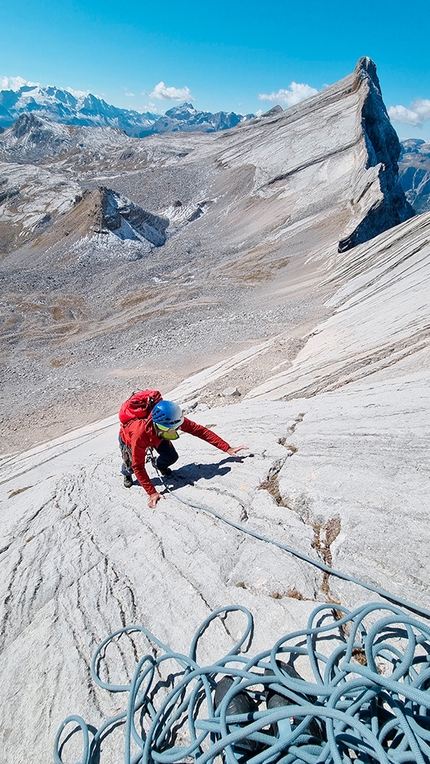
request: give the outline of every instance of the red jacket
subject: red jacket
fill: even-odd
[[[150,496],[157,491],[148,477],[145,465],[147,448],[152,446],[156,448],[162,441],[156,433],[151,418],[145,419],[135,419],[120,427],[120,436],[124,443],[131,449],[133,470],[140,484]],[[228,451],[230,447],[228,443],[220,438],[217,434],[205,427],[196,423],[191,420],[185,418],[179,429],[202,439],[218,448],[224,452]]]

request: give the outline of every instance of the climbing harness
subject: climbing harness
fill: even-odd
[[[70,740],[80,732],[82,739],[81,764],[102,764],[104,747],[112,730],[122,723],[125,737],[124,764],[178,764],[185,761],[212,764],[219,754],[227,764],[351,764],[357,762],[391,764],[410,762],[429,764],[430,753],[430,627],[406,614],[394,606],[374,603],[362,606],[351,612],[342,606],[320,605],[313,610],[306,628],[283,636],[269,649],[250,659],[240,654],[247,651],[253,628],[252,614],[245,608],[237,605],[215,610],[203,622],[193,637],[188,655],[174,652],[142,626],[123,627],[105,639],[95,652],[91,666],[91,676],[99,687],[114,693],[129,694],[124,710],[107,721],[96,731],[79,716],[73,715],[65,719],[57,733],[54,748],[54,764],[63,764]],[[122,640],[132,637],[139,631],[152,643],[149,651],[138,660],[132,680],[120,685],[102,681],[100,675],[109,645],[116,643],[121,654]],[[207,666],[200,666],[197,660],[197,647],[202,636],[218,617],[228,630],[228,615],[233,611],[244,613],[246,623],[242,635],[229,653]],[[217,688],[225,686],[216,703]],[[249,701],[244,714],[244,698]],[[219,636],[210,643],[219,644]]]

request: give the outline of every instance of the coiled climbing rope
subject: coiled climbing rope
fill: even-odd
[[[253,619],[248,609],[237,605],[213,611],[197,630],[187,655],[174,652],[142,626],[123,627],[106,638],[95,652],[90,671],[95,684],[109,692],[128,694],[123,710],[94,731],[80,716],[70,715],[59,728],[54,745],[54,764],[65,764],[62,756],[71,740],[80,733],[82,740],[81,764],[98,764],[111,731],[121,724],[124,729],[124,764],[176,764],[198,760],[200,764],[211,764],[220,754],[227,764],[345,764],[355,762],[397,764],[413,761],[422,764],[430,763],[430,627],[392,605],[373,603],[351,612],[339,605],[321,605],[312,612],[306,629],[282,637],[272,648],[249,660],[243,655],[252,637]],[[241,637],[229,653],[208,666],[199,666],[196,658],[198,642],[213,621],[235,611],[243,613],[247,622]],[[103,681],[100,674],[108,646],[131,636],[140,631],[152,644],[152,649],[138,660],[131,682],[119,685]],[[429,611],[370,584],[333,569],[323,563],[226,518],[215,510],[180,498],[166,487],[173,497],[189,507],[205,511],[238,530],[281,549],[313,565],[327,573],[359,585],[408,610],[430,618]],[[217,691],[224,685],[223,695],[216,701]]]
[[[62,724],[55,739],[54,763],[64,764],[68,746],[76,735],[80,736],[81,764],[102,764],[111,731],[121,724],[124,736],[124,764],[172,764],[197,761],[201,764],[211,764],[220,754],[227,764],[344,764],[355,762],[394,764],[409,762],[428,764],[430,758],[430,627],[393,606],[373,602],[351,612],[341,606],[320,605],[313,610],[306,628],[283,636],[270,648],[252,658],[243,656],[252,637],[253,621],[251,613],[241,605],[221,608],[210,614],[196,631],[187,655],[173,651],[142,626],[125,627],[110,635],[96,650],[91,666],[92,679],[102,689],[124,695],[123,711],[107,721],[96,731],[79,716],[69,716]],[[149,651],[137,659],[132,680],[120,685],[101,680],[100,674],[107,671],[106,654],[108,646],[131,638],[140,631],[151,643]],[[206,667],[197,663],[197,647],[201,638],[218,618],[227,629],[231,612],[241,613],[246,620],[242,635],[229,653]],[[225,686],[223,697],[214,697],[223,682]]]

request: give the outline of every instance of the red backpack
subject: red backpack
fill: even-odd
[[[121,424],[125,424],[132,420],[148,417],[155,404],[162,400],[162,397],[159,391],[155,390],[142,390],[134,394],[123,403],[119,411],[119,417]]]

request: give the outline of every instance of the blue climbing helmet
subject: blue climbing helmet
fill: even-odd
[[[181,408],[175,402],[164,400],[160,400],[154,407],[152,411],[152,421],[159,427],[169,429],[178,429],[184,420],[184,417]]]

